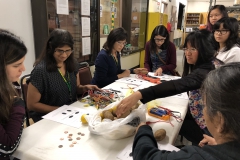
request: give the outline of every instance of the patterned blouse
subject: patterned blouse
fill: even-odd
[[[46,64],[44,60],[37,65],[35,67],[31,73],[30,81],[32,85],[36,87],[40,93],[41,95],[40,103],[46,104],[52,106],[62,106],[66,104],[68,105],[77,100],[77,92],[76,75],[79,68],[80,67],[76,67],[77,69],[75,72],[69,73],[69,78],[68,77],[66,73],[65,75],[65,79],[69,79],[70,83],[71,85],[71,92],[72,100],[70,99],[70,95],[68,86],[61,75],[59,71],[49,72],[46,69]],[[45,114],[36,112],[32,112],[32,118],[36,121],[37,121]],[[37,115],[38,119],[34,119]]]
[[[202,97],[200,93],[200,91],[198,88],[197,90],[193,90],[189,92],[189,105],[190,111],[197,124],[199,125],[201,129],[204,129],[206,126],[205,119],[204,121],[203,114],[203,106]]]

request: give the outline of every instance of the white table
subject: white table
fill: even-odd
[[[81,126],[79,129],[55,122],[47,119],[44,119],[24,129],[22,136],[20,145],[16,151],[13,156],[20,159],[25,160],[69,160],[73,159],[106,160],[110,160],[119,159],[116,157],[125,147],[125,146],[133,142],[134,136],[128,138],[116,140],[109,140],[97,135],[91,134],[88,129],[88,126]],[[173,127],[168,123],[162,122],[156,123],[151,125],[154,131],[161,128],[165,129],[167,133],[167,137],[162,141],[160,143],[164,144],[168,143],[173,144],[176,138],[181,127],[182,123],[175,122],[177,121],[172,119]],[[179,111],[184,119],[187,111],[188,100],[174,97],[168,97],[159,99],[161,106],[168,108],[175,111]],[[126,84],[118,82],[115,82],[104,88],[111,88],[116,90],[120,90],[124,93],[127,89],[120,89],[126,87]],[[86,109],[86,111],[95,110],[95,107],[84,107],[82,102],[76,102],[71,105],[72,106],[78,107]],[[68,130],[68,134],[73,134],[73,140],[78,142],[72,147],[68,147],[72,142],[68,140],[67,135],[63,133]],[[147,116],[147,120],[156,121],[157,119]],[[80,132],[86,135],[84,136],[79,136],[77,133]],[[81,137],[81,140],[76,140],[77,137]],[[63,145],[63,148],[59,148],[58,145]],[[64,137],[63,142],[59,139]]]

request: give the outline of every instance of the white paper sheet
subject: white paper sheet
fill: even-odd
[[[133,160],[132,156],[130,156],[130,153],[132,153],[132,144],[133,143],[129,144],[124,148],[124,150],[120,152],[117,156],[118,159],[123,160]],[[162,150],[173,151],[178,151],[181,149],[174,147],[176,146],[174,146],[170,144],[159,144],[158,142],[158,148]]]
[[[69,15],[69,7],[68,0],[56,0],[56,2],[57,14],[60,14]]]
[[[182,77],[167,75],[168,74],[164,74],[161,76],[154,76],[154,73],[153,72],[149,72],[148,75],[154,77],[160,78],[160,80],[164,80],[167,81],[179,79]],[[188,99],[188,97],[187,92],[183,92],[185,93],[181,93],[173,96],[172,97],[182,98],[183,99]]]
[[[90,0],[81,0],[81,15],[91,16],[90,15]]]
[[[160,80],[170,81],[171,80],[179,79],[182,77],[168,75],[166,74],[161,75],[163,76],[156,76],[155,77],[154,72],[149,72],[148,75],[154,77],[160,78]]]
[[[81,22],[82,26],[82,36],[90,36],[90,18],[86,17],[81,17],[81,20],[82,24]]]
[[[87,55],[91,54],[91,41],[90,37],[84,37],[86,38],[82,38],[82,55]]]
[[[42,117],[42,118],[47,119],[54,121],[71,126],[77,128],[79,128],[82,124],[80,120],[82,114],[88,114],[86,113],[92,114],[87,111],[80,108],[65,105],[49,113]]]
[[[144,80],[132,77],[126,77],[116,80],[118,82],[129,84],[135,85],[139,86],[147,82]]]

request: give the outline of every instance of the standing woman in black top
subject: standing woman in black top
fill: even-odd
[[[66,104],[71,104],[77,100],[77,93],[83,93],[90,89],[93,90],[99,90],[98,86],[92,85],[86,85],[84,86],[80,85],[80,82],[78,74],[78,68],[77,61],[74,60],[73,49],[73,45],[74,43],[72,35],[67,31],[62,29],[54,29],[51,33],[47,42],[45,49],[37,60],[34,65],[35,66],[31,74],[30,82],[28,87],[27,100],[27,107],[34,112],[31,112],[31,116],[35,122],[41,119],[42,116]]]

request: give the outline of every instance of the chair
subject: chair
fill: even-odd
[[[26,123],[27,127],[31,125],[30,124],[29,117],[30,119],[29,112],[27,106],[27,97],[28,83],[28,79],[29,79],[31,74],[28,74],[24,76],[20,79],[20,84],[22,93],[22,97],[25,105]]]
[[[89,65],[87,62],[82,62],[78,64],[80,65],[79,74],[80,84],[83,85],[91,84],[92,76]]]

